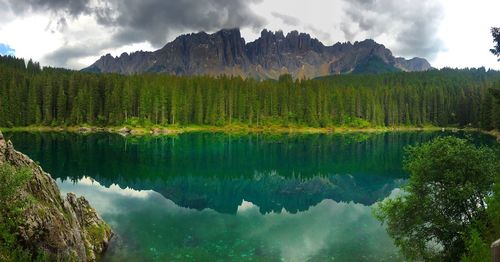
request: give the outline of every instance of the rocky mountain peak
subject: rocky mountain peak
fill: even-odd
[[[222,35],[234,37],[238,39],[242,38],[241,37],[241,33],[239,28],[232,28],[230,29],[223,29],[217,32],[216,33],[216,34],[220,34]]]
[[[285,35],[282,31],[273,32],[266,29],[262,30],[259,38],[247,44],[242,37],[239,28],[221,30],[212,34],[202,32],[183,35],[178,37],[173,41],[165,45],[162,49],[152,52],[139,52],[128,55],[123,54],[116,58],[106,55],[84,70],[98,72],[115,72],[127,74],[146,72],[154,72],[181,75],[237,75],[245,77],[266,78],[277,78],[282,74],[287,73],[296,78],[310,78],[332,74],[355,72],[361,72],[358,65],[374,59],[384,64],[389,71],[423,71],[431,68],[429,64],[425,59],[407,60],[400,58],[396,59],[390,50],[370,39],[352,43],[337,43],[331,46],[326,46],[317,39],[306,33],[291,31]]]
[[[428,61],[426,59],[415,57],[411,59],[407,60],[403,58],[399,57],[395,59],[395,63],[399,69],[400,68],[401,68],[405,71],[411,72],[412,71],[424,71],[428,70],[432,68]]]

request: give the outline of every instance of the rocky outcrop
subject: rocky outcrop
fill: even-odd
[[[395,62],[395,66],[403,70],[408,72],[415,71],[424,71],[428,70],[432,68],[428,61],[424,59],[416,57],[411,59],[407,60],[403,58],[396,58]]]
[[[383,62],[384,71],[424,71],[432,68],[424,58],[414,58],[409,60],[394,57],[390,50],[372,40],[368,40],[352,43],[337,43],[331,46],[326,46],[318,40],[305,33],[293,31],[284,36],[282,31],[273,32],[263,29],[259,38],[252,42],[248,43],[242,38],[239,29],[225,29],[213,34],[208,34],[204,32],[180,36],[157,51],[151,52],[137,52],[129,54],[125,53],[118,57],[107,55],[102,57],[83,71],[102,72],[113,72],[125,74],[131,74],[145,72],[154,72],[178,75],[228,75],[259,78],[276,78],[285,73],[291,74],[295,78],[311,78],[333,74],[349,73],[353,72],[360,73],[360,65],[374,60]]]
[[[51,261],[95,261],[106,248],[113,234],[110,228],[99,216],[96,212],[83,197],[78,198],[70,192],[65,199],[61,197],[60,192],[54,180],[38,166],[35,162],[25,155],[15,150],[11,142],[5,140],[0,131],[0,165],[6,163],[16,167],[28,167],[32,172],[32,177],[20,192],[20,198],[30,199],[29,204],[23,215],[23,220],[18,232],[20,244],[29,250],[39,253],[45,253]]]

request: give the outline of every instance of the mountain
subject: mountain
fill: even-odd
[[[291,74],[295,78],[311,78],[333,74],[350,73],[375,73],[397,71],[424,71],[431,68],[430,64],[423,58],[415,58],[408,60],[393,56],[391,51],[384,46],[370,39],[359,42],[337,43],[331,46],[326,46],[318,40],[305,33],[293,31],[285,36],[282,31],[273,32],[263,29],[259,38],[252,42],[248,43],[242,38],[239,29],[225,29],[212,34],[202,32],[184,35],[180,36],[157,51],[149,52],[140,51],[130,54],[124,53],[118,57],[114,57],[109,54],[103,56],[93,64],[82,70],[92,72],[113,72],[127,74],[146,72],[153,72],[180,75],[235,75],[244,77],[265,78],[276,78],[285,73]]]

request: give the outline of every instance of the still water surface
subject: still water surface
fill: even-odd
[[[18,150],[29,155],[56,179],[63,193],[72,192],[86,197],[117,233],[103,261],[400,261],[397,251],[384,229],[372,216],[372,205],[396,193],[408,178],[401,166],[404,146],[426,141],[448,133],[436,132],[400,132],[373,134],[297,135],[235,135],[195,133],[169,137],[154,137],[126,138],[112,134],[34,133],[15,132],[6,134]],[[472,139],[478,143],[492,144],[494,140],[479,134],[472,134]]]

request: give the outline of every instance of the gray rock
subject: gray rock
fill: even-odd
[[[424,59],[416,57],[408,60],[407,60],[403,58],[399,57],[395,59],[395,65],[396,67],[408,72],[417,71],[424,71],[428,70],[432,68],[428,61]]]
[[[409,60],[394,57],[390,50],[372,40],[368,40],[352,43],[337,43],[331,46],[325,46],[318,40],[313,38],[308,34],[292,31],[285,36],[282,31],[274,32],[262,30],[260,38],[247,44],[241,36],[239,29],[226,29],[212,34],[208,34],[204,32],[179,36],[173,41],[167,44],[163,48],[153,52],[145,52],[141,51],[129,54],[125,53],[118,57],[107,55],[102,57],[83,71],[104,72],[112,72],[126,74],[131,74],[145,72],[154,72],[178,75],[228,75],[261,78],[276,78],[285,73],[289,73],[295,78],[311,78],[327,75],[352,72],[360,64],[374,56],[390,66],[405,71],[424,71],[432,68],[424,58],[414,58]]]
[[[118,132],[124,134],[129,134],[133,131],[131,129],[127,127],[124,127],[120,129],[119,128]]]
[[[91,132],[91,128],[85,127],[80,127],[78,130],[78,132],[87,133],[87,132]]]
[[[25,155],[15,150],[11,142],[5,140],[0,131],[0,165],[6,163],[16,167],[27,167],[31,169],[33,175],[31,179],[19,193],[20,198],[33,198],[37,201],[32,201],[24,212],[22,224],[19,228],[20,243],[28,248],[44,251],[51,258],[62,261],[95,261],[106,248],[113,234],[110,227],[102,220],[96,212],[83,197],[78,198],[70,192],[66,198],[62,198],[59,190],[54,180],[38,166],[35,162]]]

